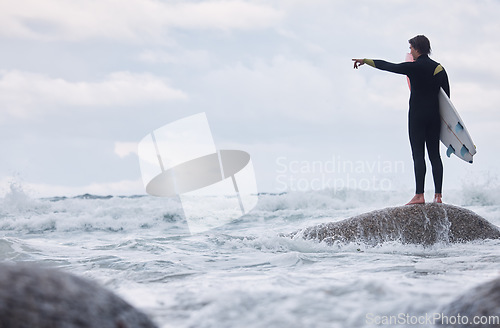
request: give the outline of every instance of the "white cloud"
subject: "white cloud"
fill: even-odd
[[[138,143],[136,142],[115,142],[114,151],[114,153],[120,157],[121,158],[123,158],[131,154],[136,154],[137,156],[138,150]]]
[[[97,82],[73,82],[58,78],[53,78],[35,73],[19,71],[0,71],[0,102],[3,108],[2,113],[6,115],[24,118],[33,116],[46,106],[101,106],[128,105],[187,99],[187,95],[183,91],[170,87],[166,80],[149,74],[138,74],[127,72],[117,72],[109,74],[104,80]]]
[[[205,50],[196,51],[181,49],[178,49],[169,51],[153,50],[145,50],[140,53],[138,57],[140,61],[152,64],[179,64],[188,65],[192,67],[208,67],[210,63],[210,55],[209,51]]]
[[[498,85],[481,84],[472,82],[462,82],[460,83],[456,83],[452,85],[451,94],[451,98],[455,106],[460,113],[470,112],[471,113],[466,115],[480,115],[489,117],[489,119],[500,119],[497,106],[500,102],[500,95],[498,92]]]
[[[45,40],[79,40],[89,38],[112,38],[133,40],[137,41],[147,39],[160,40],[164,38],[164,32],[170,28],[195,29],[217,29],[221,30],[242,29],[256,29],[270,27],[282,18],[283,14],[270,6],[243,1],[237,1],[169,2],[154,0],[96,0],[76,1],[54,0],[17,0],[15,1],[1,1],[0,6],[0,35],[11,37],[31,38]]]
[[[233,114],[239,116],[245,115],[254,116],[257,111],[262,115],[257,120],[261,120],[264,116],[274,115],[308,121],[321,121],[331,109],[330,105],[334,98],[332,94],[334,89],[332,81],[326,73],[308,61],[289,59],[283,56],[276,56],[270,62],[256,61],[249,66],[238,63],[212,72],[204,78],[204,83],[210,90],[213,97],[219,99],[223,97],[224,101],[221,108],[229,113],[229,108],[241,108]]]

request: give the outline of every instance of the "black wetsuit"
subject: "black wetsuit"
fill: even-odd
[[[388,62],[381,60],[375,60],[365,59],[365,63],[377,68],[395,73],[407,75],[409,77],[411,86],[411,93],[409,103],[409,136],[414,164],[416,187],[416,193],[420,194],[424,192],[424,184],[426,169],[424,154],[424,145],[426,145],[428,154],[432,167],[435,189],[435,193],[442,193],[443,168],[440,156],[439,147],[441,119],[439,113],[439,107],[438,96],[441,86],[449,97],[450,91],[448,79],[446,72],[442,66],[425,55],[420,55],[415,62],[406,62],[397,64]]]

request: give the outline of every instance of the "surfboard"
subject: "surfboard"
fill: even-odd
[[[469,163],[473,163],[473,157],[476,153],[476,148],[469,133],[466,128],[464,123],[453,104],[443,89],[441,88],[438,95],[440,110],[441,122],[440,139],[441,141],[447,149],[446,153],[449,158],[453,153],[459,158]],[[407,54],[405,60],[408,61],[413,61],[411,54]],[[411,91],[410,79],[407,76],[408,85]]]
[[[465,161],[473,164],[473,157],[476,152],[476,148],[463,122],[454,106],[443,89],[441,88],[438,97],[439,99],[441,122],[440,141],[448,148],[446,153],[449,158],[453,154]]]

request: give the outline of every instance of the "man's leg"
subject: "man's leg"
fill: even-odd
[[[407,205],[412,204],[424,203],[424,188],[426,168],[424,154],[425,156],[425,146],[426,132],[425,125],[419,124],[418,120],[412,119],[410,117],[409,124],[409,136],[412,153],[413,160],[414,164],[414,169],[416,188],[415,196],[413,198]]]
[[[441,203],[442,192],[443,172],[443,167],[440,155],[440,150],[439,146],[440,138],[440,130],[441,124],[440,120],[434,120],[430,125],[427,131],[426,139],[426,143],[428,155],[431,163],[434,183],[435,189],[435,193],[434,202],[438,202]]]

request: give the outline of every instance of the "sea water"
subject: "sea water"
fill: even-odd
[[[391,192],[371,192],[356,190],[327,190],[260,195],[256,208],[248,214],[224,226],[198,234],[190,234],[177,199],[146,196],[130,197],[85,195],[73,197],[35,198],[27,195],[19,186],[14,185],[0,201],[0,260],[12,262],[36,262],[55,267],[98,282],[147,314],[161,327],[374,327],[378,324],[393,327],[426,327],[438,322],[441,308],[473,287],[498,277],[500,273],[500,240],[489,240],[458,244],[439,244],[428,247],[391,242],[373,247],[358,243],[331,246],[315,241],[289,238],[285,234],[319,223],[337,221],[372,210],[403,204],[409,194],[402,195]],[[446,200],[474,211],[496,225],[500,225],[500,200],[498,191],[476,189],[449,193]]]

